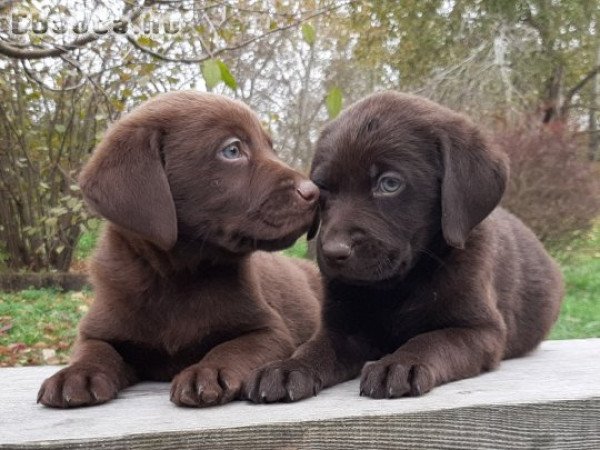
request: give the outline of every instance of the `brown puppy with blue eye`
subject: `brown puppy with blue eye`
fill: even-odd
[[[494,149],[472,122],[465,117],[426,99],[387,91],[366,98],[352,106],[326,127],[318,141],[310,178],[321,188],[322,223],[317,245],[319,266],[327,282],[321,329],[288,360],[272,363],[257,371],[246,382],[245,395],[254,402],[294,401],[313,395],[323,388],[357,376],[362,371],[360,393],[377,399],[424,394],[441,383],[473,376],[497,366],[502,359],[520,356],[534,349],[549,331],[557,316],[563,293],[560,271],[534,235],[515,217],[497,206],[504,192],[508,171],[506,157]]]
[[[80,183],[86,202],[109,222],[90,266],[96,297],[87,315],[82,320],[70,365],[42,383],[37,400],[47,406],[63,408],[99,404],[114,398],[120,390],[140,380],[172,381],[171,400],[181,406],[212,406],[237,398],[243,381],[252,370],[268,362],[290,356],[293,350],[312,335],[319,319],[321,284],[317,269],[310,263],[260,251],[281,249],[291,245],[312,224],[319,194],[316,185],[281,162],[273,152],[272,143],[253,112],[243,104],[223,97],[189,91],[161,95],[134,110],[111,127],[81,174]]]

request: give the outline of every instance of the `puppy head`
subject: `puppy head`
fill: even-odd
[[[321,269],[326,276],[360,284],[403,278],[439,234],[452,247],[463,248],[471,230],[497,206],[505,189],[507,170],[506,159],[491,148],[473,124],[463,116],[423,98],[392,92],[373,94],[353,105],[325,128],[318,141],[310,176],[320,189],[322,225],[318,240],[318,259]]]
[[[178,243],[185,245],[209,245],[238,254],[258,249],[275,250],[289,246],[312,225],[319,193],[313,183],[281,162],[273,152],[271,141],[253,112],[242,103],[219,96],[188,91],[161,95],[141,105],[112,126],[81,173],[80,183],[85,199],[92,208],[124,231],[151,242],[164,251],[170,250]]]

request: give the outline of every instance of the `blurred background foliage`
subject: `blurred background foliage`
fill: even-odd
[[[216,92],[243,100],[256,110],[273,136],[282,159],[304,171],[309,167],[313,144],[323,123],[340,112],[342,107],[376,90],[395,89],[421,94],[466,113],[489,130],[513,159],[513,180],[504,204],[523,218],[550,245],[560,244],[589,228],[599,209],[598,170],[593,161],[600,159],[598,121],[600,98],[600,8],[597,0],[566,1],[562,0],[492,1],[481,0],[367,1],[316,0],[295,2],[278,0],[208,1],[108,0],[62,1],[0,1],[0,241],[3,265],[15,271],[69,270],[80,234],[86,230],[89,218],[76,185],[76,175],[108,124],[133,106],[160,92],[190,88]]]
[[[598,217],[600,213],[600,2],[596,0],[415,0],[392,1],[342,0],[242,0],[238,1],[104,0],[0,0],[0,272],[86,271],[84,261],[94,246],[101,226],[97,218],[88,216],[76,182],[77,174],[109,124],[137,104],[160,92],[184,89],[210,91],[239,99],[253,107],[273,137],[280,157],[303,172],[309,169],[314,143],[323,124],[345,106],[377,90],[394,89],[423,95],[470,115],[511,158],[512,176],[503,204],[530,225],[562,264],[570,291],[555,337],[600,335],[598,265],[600,258]],[[62,330],[61,321],[72,324],[85,311],[89,293],[73,295],[41,290],[0,296],[0,351],[23,355],[3,347],[11,329],[20,336],[26,353],[35,345],[68,348],[49,331],[47,340],[38,330]],[[19,303],[31,309],[31,323],[16,318]],[[288,252],[291,256],[306,256],[306,242],[302,241]],[[57,302],[52,313],[43,308],[51,300]],[[52,323],[40,326],[42,315]]]

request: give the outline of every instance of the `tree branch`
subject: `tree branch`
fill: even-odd
[[[12,58],[24,60],[29,60],[60,57],[62,55],[68,52],[82,47],[98,39],[100,35],[92,34],[87,34],[67,44],[59,45],[53,48],[43,49],[27,50],[19,48],[1,41],[0,42],[0,55],[3,55]]]
[[[0,0],[0,11],[8,7],[12,6],[13,2],[14,4],[16,0]]]
[[[583,87],[597,75],[600,73],[600,64],[594,68],[587,74],[573,87],[569,90],[565,96],[565,103],[569,103],[573,96],[579,92]]]
[[[26,60],[19,61],[20,62],[25,74],[27,78],[34,82],[42,88],[54,92],[58,92],[76,90],[82,87],[86,83],[83,81],[74,85],[58,88],[54,88],[48,85],[34,75],[33,71],[26,66]]]
[[[177,58],[168,56],[157,52],[141,45],[136,41],[134,37],[129,34],[126,35],[127,40],[137,49],[158,59],[163,61],[187,64],[197,64],[212,58],[226,52],[237,50],[245,47],[255,42],[277,33],[290,29],[295,28],[307,21],[318,16],[328,13],[352,3],[352,1],[345,3],[336,5],[316,11],[287,25],[275,28],[234,45],[227,46],[210,52],[205,56],[197,58]]]
[[[15,45],[0,41],[0,54],[14,59],[27,60],[31,60],[49,58],[57,58],[69,52],[83,47],[99,39],[101,35],[93,33],[88,33],[66,44],[54,44],[54,48],[36,49],[24,49],[20,48]],[[133,21],[140,15],[144,7],[151,6],[154,0],[146,0],[141,6],[137,8],[127,17],[126,13],[130,10],[130,6],[127,2],[123,12],[127,21]],[[11,1],[7,1],[7,4],[10,5]]]

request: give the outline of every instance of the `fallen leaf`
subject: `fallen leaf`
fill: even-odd
[[[70,349],[71,345],[71,343],[70,342],[60,341],[56,344],[57,349],[60,350],[66,350]]]
[[[1,323],[0,321],[0,334],[1,334],[8,332],[11,328],[12,330],[13,325],[11,322],[5,323]]]
[[[46,348],[44,349],[42,349],[42,356],[44,360],[47,360],[56,356],[56,352],[54,349],[50,349]]]
[[[78,300],[84,300],[86,296],[85,295],[83,292],[79,291],[80,292],[73,292],[71,295],[72,298]]]
[[[26,344],[21,342],[16,342],[18,343],[12,343],[8,345],[8,349],[12,352],[14,353],[22,351],[26,349],[27,348]]]

